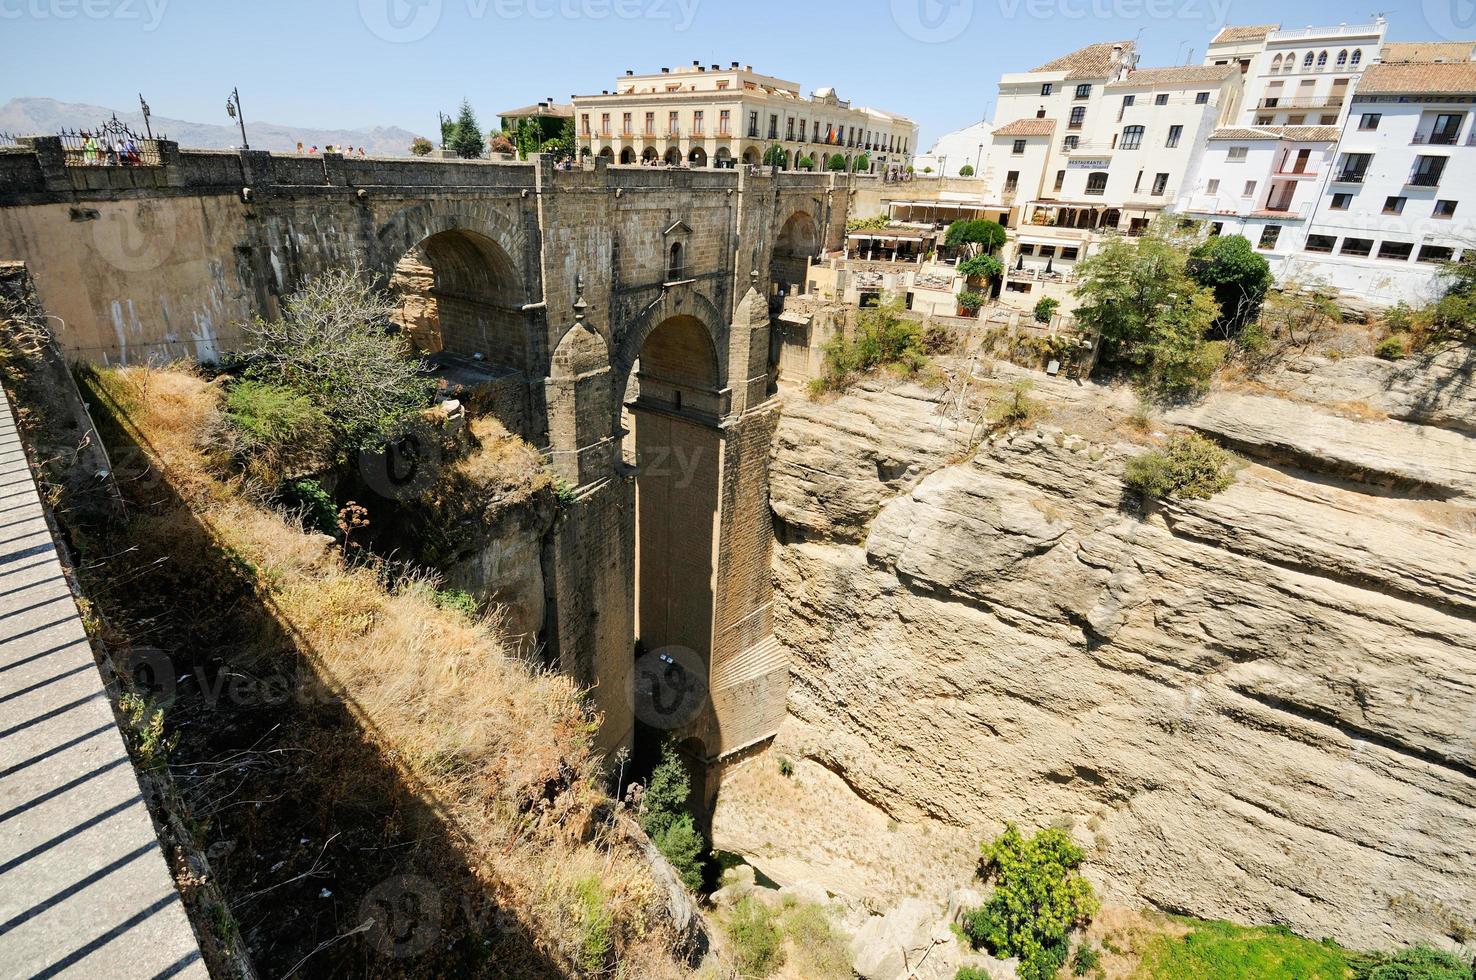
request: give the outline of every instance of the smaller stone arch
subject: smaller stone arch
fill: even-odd
[[[688,161],[691,166],[704,168],[708,166],[708,157],[705,149],[699,146],[692,149],[688,156]]]
[[[760,154],[755,148],[750,147],[743,151],[742,161],[745,165],[752,166],[758,165],[760,160]]]
[[[620,163],[626,165],[633,164],[637,161],[634,149],[630,147],[626,147],[622,149],[620,156]]]
[[[614,161],[614,150],[610,147],[606,146],[599,151],[599,156],[606,159],[608,161]]]
[[[613,417],[611,400],[609,344],[604,336],[590,324],[581,320],[570,327],[559,341],[551,358],[549,376],[546,383],[550,447],[553,467],[560,476],[577,484],[586,484],[609,472],[618,448],[612,436]]]
[[[682,161],[682,155],[680,149],[676,147],[671,147],[666,152],[664,159],[666,165],[675,167],[681,165]]]
[[[659,156],[658,151],[653,147],[647,146],[642,153],[641,158],[644,163],[649,164],[657,160]]]
[[[731,150],[727,147],[719,147],[713,157],[713,164],[715,168],[732,168],[732,155]]]

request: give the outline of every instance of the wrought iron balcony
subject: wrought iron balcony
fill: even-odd
[[[1333,182],[1338,183],[1356,183],[1360,184],[1364,182],[1367,173],[1363,171],[1344,171],[1333,177]]]

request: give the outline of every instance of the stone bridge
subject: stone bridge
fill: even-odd
[[[276,315],[280,299],[308,275],[335,268],[362,266],[386,280],[410,252],[432,269],[441,345],[497,378],[498,416],[545,453],[556,473],[577,487],[574,503],[543,546],[543,574],[549,602],[540,639],[556,664],[589,685],[605,717],[604,746],[629,745],[636,732],[633,645],[691,651],[711,688],[703,709],[678,727],[693,754],[714,761],[769,737],[783,714],[788,669],[771,634],[767,465],[775,417],[769,351],[769,299],[802,283],[807,258],[840,244],[855,177],[594,165],[563,172],[541,157],[525,163],[398,160],[185,151],[163,142],[160,167],[67,166],[58,140],[37,138],[0,153],[0,259],[24,260],[69,357],[112,364],[190,357],[210,361],[239,344],[247,318]]]

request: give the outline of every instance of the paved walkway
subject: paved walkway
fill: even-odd
[[[208,978],[182,903],[176,892],[48,528],[5,395],[0,390],[0,978]]]

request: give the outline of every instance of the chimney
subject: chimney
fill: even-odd
[[[694,59],[692,63],[693,67],[700,67],[700,61]]]
[[[720,70],[720,64],[711,64],[711,70],[716,71]]]
[[[670,74],[670,67],[664,67],[660,70],[662,74]]]
[[[746,72],[751,72],[753,71],[751,64],[749,64],[744,66]]]
[[[730,67],[734,70],[738,69],[740,63],[737,61],[732,61]]]
[[[626,76],[633,76],[633,70],[627,68],[625,72]]]

